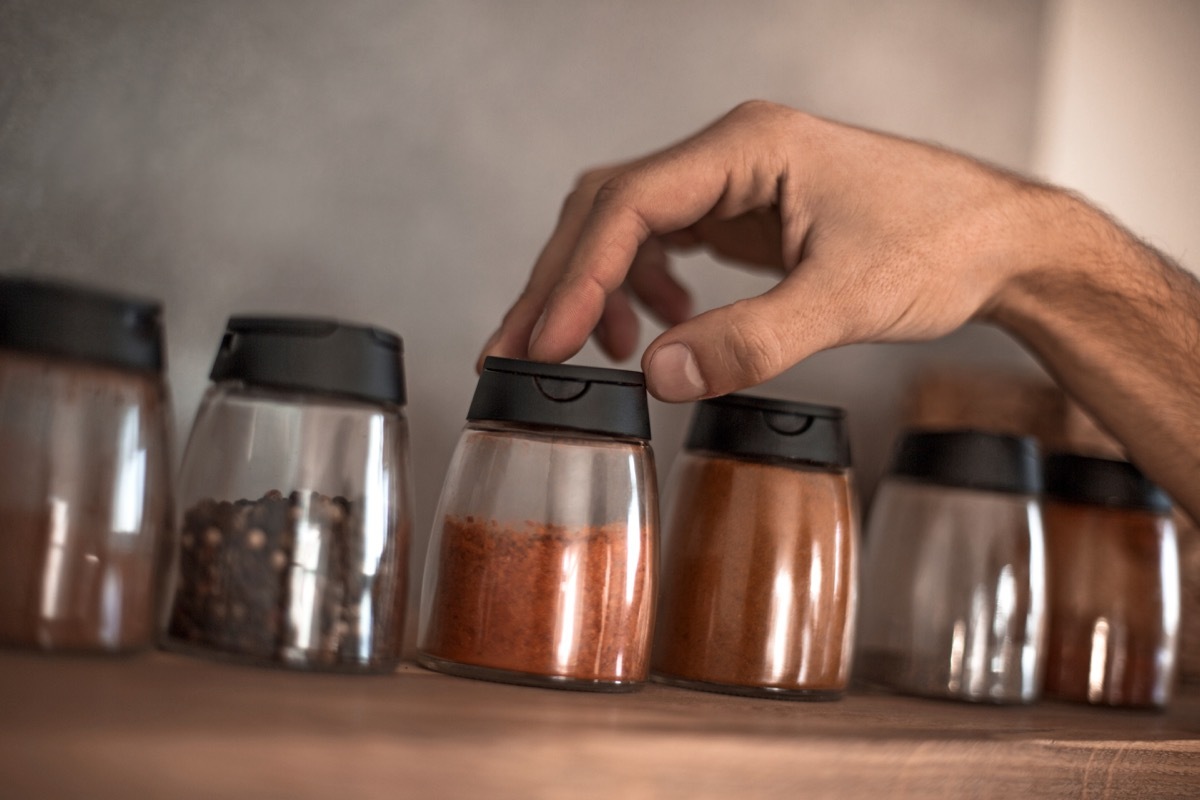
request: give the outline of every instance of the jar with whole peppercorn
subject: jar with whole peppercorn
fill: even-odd
[[[181,470],[176,588],[167,631],[168,646],[288,667],[373,672],[390,670],[399,662],[405,616],[407,556],[411,516],[410,481],[401,340],[379,329],[315,319],[236,317],[230,320],[210,376],[214,382],[197,413]]]

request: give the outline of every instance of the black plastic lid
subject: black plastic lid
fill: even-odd
[[[396,335],[382,329],[314,318],[263,317],[231,317],[210,373],[211,380],[239,380],[251,385],[325,393],[376,402],[385,402],[403,405],[406,401],[402,340]]]
[[[903,435],[894,454],[891,474],[917,481],[951,487],[1000,492],[1035,494],[1040,492],[1042,485],[1042,470],[1035,438],[968,430],[952,431],[910,431]]]
[[[1045,463],[1045,496],[1067,502],[1145,510],[1165,514],[1171,510],[1171,500],[1164,490],[1149,480],[1130,462],[1061,453],[1046,456]]]
[[[0,277],[0,348],[5,348],[65,357],[138,371],[161,372],[164,364],[164,341],[159,303],[56,282],[16,277]]]
[[[687,449],[751,458],[801,462],[834,467],[850,467],[851,458],[844,411],[840,408],[737,394],[733,394],[702,401],[696,406],[686,444]]]
[[[485,360],[467,416],[468,421],[495,421],[524,423],[591,432],[650,439],[650,426],[644,376],[641,372],[544,363],[523,360],[489,357]]]

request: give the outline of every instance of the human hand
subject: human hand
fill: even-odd
[[[997,294],[1022,265],[1020,241],[1011,231],[1027,212],[1022,198],[1035,188],[1015,177],[939,148],[833,123],[773,103],[753,102],[741,105],[703,131],[663,151],[632,162],[586,173],[566,200],[556,228],[537,261],[527,286],[481,354],[560,361],[575,355],[592,332],[608,356],[627,359],[637,345],[637,322],[630,300],[634,297],[669,328],[646,349],[641,362],[651,393],[664,401],[685,401],[723,394],[764,382],[817,351],[849,343],[929,339],[948,333],[972,318],[986,316]],[[770,291],[690,318],[690,296],[668,271],[669,250],[702,246],[721,258],[776,271],[782,278]]]

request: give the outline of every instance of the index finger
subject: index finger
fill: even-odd
[[[652,236],[681,230],[712,214],[731,217],[775,201],[778,178],[750,135],[754,132],[739,128],[727,117],[718,124],[687,141],[636,164],[606,181],[600,188],[582,224],[578,240],[557,283],[553,286],[528,348],[529,357],[545,361],[563,361],[578,352],[601,316],[607,296],[620,288],[641,245]]]

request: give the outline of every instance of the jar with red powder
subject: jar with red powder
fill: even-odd
[[[696,409],[685,450],[675,465],[667,521],[660,607],[656,627],[653,671],[657,680],[688,688],[744,695],[792,699],[837,699],[846,688],[850,674],[856,594],[857,522],[848,439],[842,409],[741,395],[732,395],[701,402]]]
[[[634,372],[493,358],[487,358],[436,511],[424,578],[417,656],[422,666],[459,676],[554,688],[617,691],[633,689],[646,679],[654,604],[657,534],[657,492],[643,375]]]
[[[1046,458],[1044,512],[1050,594],[1045,691],[1048,696],[1095,705],[1148,708],[1163,707],[1169,702],[1177,659],[1181,595],[1179,550],[1169,497],[1129,462],[1057,453]]]

